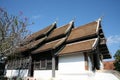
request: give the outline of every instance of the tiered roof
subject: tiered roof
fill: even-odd
[[[50,54],[52,50],[56,51],[60,51],[58,52],[58,56],[60,56],[68,54],[73,54],[79,52],[90,52],[96,49],[96,47],[99,47],[100,51],[103,55],[103,58],[109,58],[111,57],[108,50],[106,43],[105,37],[100,23],[102,21],[98,20],[89,23],[82,26],[76,27],[74,29],[74,22],[72,21],[69,23],[58,28],[56,28],[56,23],[53,24],[44,29],[37,32],[31,35],[27,38],[26,37],[26,42],[30,42],[29,43],[25,45],[20,47],[19,50],[19,51],[23,52],[32,49],[30,53],[33,54],[38,54],[43,53],[47,51],[50,51]]]
[[[52,30],[56,28],[56,23],[54,23],[50,25],[49,26],[37,32],[32,34],[33,35],[28,36],[25,41],[28,42],[29,42],[39,39],[48,35],[49,35],[49,34]]]
[[[54,29],[48,37],[47,40],[52,40],[60,38],[66,36],[69,31],[70,31],[73,26],[73,21],[70,22],[70,23],[62,26],[58,28]]]
[[[37,46],[40,46],[38,45],[42,44],[42,42],[48,37],[44,37],[35,41],[33,41],[23,46],[21,46],[18,48],[18,52],[24,52],[34,48]]]
[[[66,40],[67,36],[66,36],[70,30],[71,30],[73,26],[73,22],[71,22],[67,24],[62,26],[62,27],[57,28],[52,31],[48,36],[46,40],[46,42],[47,43],[43,44],[44,45],[39,48],[31,52],[33,54],[44,52],[53,50],[62,45]]]
[[[70,34],[66,42],[70,42],[74,41],[72,42],[79,40],[86,39],[84,38],[89,38],[89,37],[97,35],[98,31],[97,29],[98,25],[97,27],[97,22],[95,21],[90,23],[89,23],[82,26],[80,26],[76,28],[73,29]]]
[[[74,53],[81,52],[86,52],[87,50],[87,52],[92,50],[95,49],[95,44],[96,44],[98,39],[96,38],[94,39],[87,40],[83,41],[76,42],[69,44],[68,44],[60,51],[59,55],[64,55],[73,53],[72,54]]]
[[[53,41],[47,43],[42,46],[31,53],[34,54],[39,53],[47,51],[53,50],[60,46],[66,39],[67,38],[64,38],[60,39]]]

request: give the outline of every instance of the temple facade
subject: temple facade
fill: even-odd
[[[82,75],[86,74],[90,72],[94,72],[97,70],[104,69],[103,66],[102,60],[105,59],[111,58],[111,54],[110,56],[106,43],[106,40],[104,34],[101,23],[101,19],[98,19],[98,20],[91,22],[81,26],[75,27],[74,25],[74,21],[69,22],[69,23],[57,28],[57,24],[55,23],[52,24],[41,30],[37,32],[32,34],[26,38],[24,42],[20,45],[16,52],[18,55],[17,57],[10,57],[8,61],[7,67],[7,71],[6,76],[10,77],[15,76],[27,77],[27,76],[31,77],[40,78],[45,78],[60,77],[69,75],[73,74],[77,74]]]

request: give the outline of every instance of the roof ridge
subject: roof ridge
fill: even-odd
[[[93,50],[97,48],[96,47],[99,41],[99,36],[97,39],[96,37],[94,44],[93,42],[92,48]]]
[[[62,43],[68,38],[66,37],[62,38],[53,48],[54,49]]]
[[[44,32],[44,34],[48,33],[51,29],[55,27],[56,28],[57,23],[56,25],[56,20],[55,22],[51,24],[52,28],[51,26],[47,32]]]
[[[104,16],[99,17],[96,21],[97,22],[102,21],[102,20]]]
[[[99,24],[100,25],[103,17],[101,17],[96,20],[97,24],[97,27],[96,32],[100,31],[99,30],[99,26],[100,28]]]
[[[90,39],[81,41],[75,42],[74,42],[66,45],[72,45],[73,44],[85,42],[93,40],[96,40],[98,38],[94,38]]]
[[[66,30],[64,34],[65,34],[72,28],[72,24],[74,27],[74,21],[73,20],[69,22],[70,25]]]

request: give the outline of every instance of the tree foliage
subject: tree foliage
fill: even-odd
[[[1,8],[0,9],[0,55],[6,55],[11,54],[15,52],[17,47],[22,43],[24,39],[29,33],[28,29],[27,31],[28,22],[27,18],[24,18],[20,15],[17,16],[9,15],[7,11]]]
[[[117,50],[114,56],[115,60],[114,65],[115,66],[115,70],[119,71],[120,73],[120,49],[118,50]]]

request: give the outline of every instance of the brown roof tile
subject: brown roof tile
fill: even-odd
[[[57,38],[61,36],[65,36],[70,30],[73,26],[73,22],[70,22],[70,23],[58,28],[54,29],[52,33],[48,36],[47,40],[49,40],[53,39],[54,41],[54,38]]]
[[[54,23],[50,25],[42,30],[38,31],[39,32],[34,33],[26,38],[26,42],[27,40],[28,42],[34,40],[39,37],[39,38],[42,37],[47,36],[45,35],[49,33],[49,31],[50,31],[54,28],[56,27],[56,23]]]
[[[72,53],[84,51],[88,51],[94,49],[95,46],[96,48],[96,45],[94,45],[95,44],[99,41],[98,40],[97,38],[93,39],[90,39],[89,36],[92,36],[92,38],[97,37],[99,28],[98,23],[100,22],[95,21],[90,23],[89,23],[85,25],[72,29],[74,25],[73,26],[73,22],[71,22],[59,28],[56,28],[56,23],[51,25],[46,28],[35,33],[26,38],[27,44],[18,48],[18,51],[21,52],[22,52],[33,49],[34,48],[41,43],[45,40],[45,42],[42,46],[31,52],[33,54],[40,53],[45,51],[49,51],[50,50],[55,49],[60,46],[63,42],[66,42],[67,45],[60,51],[59,55],[69,54]],[[105,40],[103,40],[101,39],[99,44],[100,50],[103,55],[103,58],[109,58],[111,57],[108,50]],[[65,35],[70,31],[71,31],[69,36],[66,38],[61,38],[63,37],[67,36]],[[48,37],[46,39],[46,33]],[[51,32],[49,35],[48,33],[51,31]],[[82,39],[83,41],[80,40]],[[103,35],[102,33],[101,35]],[[93,48],[93,44],[94,46]],[[87,39],[89,40],[86,40]]]
[[[77,42],[69,44],[68,44],[64,47],[65,48],[61,50],[59,54],[59,55],[70,54],[72,53],[85,51],[92,50],[96,42],[97,38],[93,39],[92,39],[84,41]]]
[[[55,49],[63,43],[66,39],[66,37],[64,38],[53,41],[49,42],[45,44],[39,48],[32,52],[30,53],[34,54],[42,52],[47,51],[54,49]]]
[[[31,49],[34,48],[45,40],[47,37],[43,37],[45,38],[42,38],[38,40],[31,42],[29,44],[22,46],[21,45],[18,49],[17,48],[18,52],[23,52]]]
[[[73,29],[70,34],[67,40],[67,42],[74,41],[78,39],[80,39],[88,36],[93,35],[97,33],[97,22],[95,21],[87,24]]]

